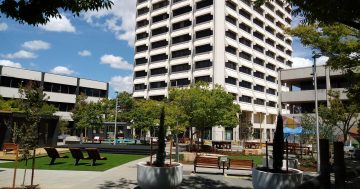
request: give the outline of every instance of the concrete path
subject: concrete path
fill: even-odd
[[[143,161],[148,161],[149,158],[144,158],[131,162],[127,163],[103,172],[85,171],[65,171],[43,170],[36,170],[35,175],[34,183],[39,184],[42,189],[70,189],[74,188],[81,189],[108,189],[112,188],[115,189],[119,188],[128,189],[138,189],[137,182],[136,163]],[[252,188],[251,180],[247,175],[252,173],[249,171],[238,171],[232,172],[228,171],[228,173],[234,173],[237,175],[231,175],[223,176],[221,170],[207,169],[197,168],[198,173],[194,174],[192,173],[193,169],[193,165],[184,165],[184,178],[183,183],[180,188],[183,189],[202,189],[206,188],[213,189],[239,189]],[[12,183],[13,169],[8,169],[0,168],[0,188],[3,187],[11,186]],[[20,187],[24,171],[25,170],[17,170],[17,180],[16,185]],[[31,170],[28,170],[26,184],[30,183],[30,178]]]

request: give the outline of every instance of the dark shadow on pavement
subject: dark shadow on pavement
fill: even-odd
[[[105,180],[103,184],[100,184],[98,188],[101,189],[106,189],[117,188],[132,189],[136,186],[136,182],[131,180],[127,180],[127,179],[122,178],[120,179],[116,182],[111,181],[107,181]],[[136,188],[138,188],[137,186]]]
[[[206,175],[196,175],[194,176],[185,176],[181,185],[178,189],[251,189],[251,187],[248,187],[249,183],[242,184],[244,183],[242,182],[248,182],[250,181],[244,179],[234,178],[231,179],[223,177],[224,176],[215,175],[210,178]],[[113,189],[117,188],[128,189],[141,189],[141,187],[137,186],[137,182],[132,180],[129,180],[122,178],[115,182],[113,181],[106,181],[105,179],[104,183],[99,185],[98,188],[101,189]],[[247,185],[248,186],[243,186],[243,185]]]
[[[219,177],[219,179],[213,179],[202,176],[193,176],[189,177],[185,177],[180,187],[178,188],[183,189],[229,189],[251,189],[251,187],[242,187],[240,182],[241,182],[239,178],[237,183],[232,183],[230,186],[229,184]]]

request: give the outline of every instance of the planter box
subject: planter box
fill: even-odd
[[[301,184],[302,182],[303,176],[303,172],[299,170],[295,169],[290,169],[289,167],[289,173],[277,173],[267,172],[258,168],[253,168],[252,171],[252,182],[254,189],[288,189],[293,188]]]
[[[181,184],[183,177],[183,165],[179,163],[174,163],[172,167],[154,167],[150,166],[145,162],[141,162],[137,164],[137,181],[139,186],[143,189],[159,189],[164,188],[169,189],[176,188]]]

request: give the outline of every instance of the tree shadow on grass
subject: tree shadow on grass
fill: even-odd
[[[50,163],[46,165],[48,165],[51,166],[64,164],[67,162],[53,162],[55,163],[51,165]]]

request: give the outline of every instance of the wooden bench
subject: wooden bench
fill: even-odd
[[[215,168],[219,169],[221,168],[219,162],[219,158],[217,157],[210,157],[200,156],[196,156],[195,160],[194,161],[194,173],[196,173],[196,167],[211,168]]]
[[[3,146],[3,150],[4,154],[5,154],[10,151],[16,151],[17,149],[17,144],[13,143],[4,143]]]
[[[69,158],[68,156],[60,155],[56,149],[57,148],[51,147],[46,147],[44,148],[50,158],[51,158],[50,165],[54,165],[56,159],[59,158]]]
[[[87,160],[91,159],[89,157],[85,157],[82,152],[80,148],[69,148],[70,152],[71,152],[72,156],[75,160],[75,161],[74,165],[77,166],[80,159],[81,160]]]
[[[96,164],[96,160],[107,160],[107,158],[105,157],[101,157],[99,150],[96,148],[87,148],[86,150],[88,154],[88,158],[92,160],[91,166],[95,166]]]
[[[229,159],[228,162],[227,166],[227,170],[231,169],[236,170],[251,170],[253,167],[253,160],[243,160],[233,159]]]

